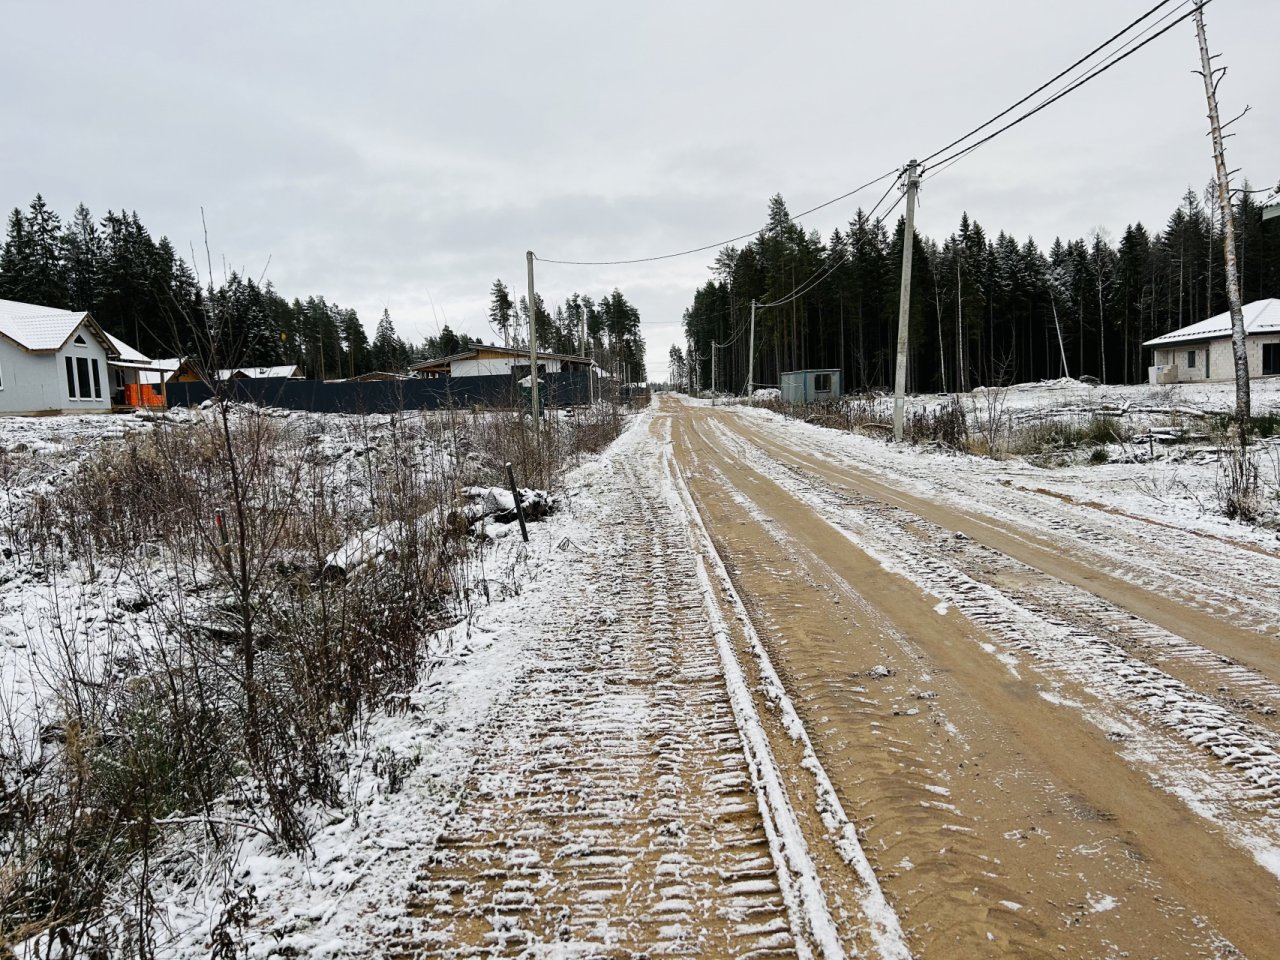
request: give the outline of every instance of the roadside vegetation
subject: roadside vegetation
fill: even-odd
[[[377,712],[400,709],[448,652],[436,638],[496,595],[516,590],[527,553],[511,539],[498,551],[506,524],[488,524],[473,489],[505,485],[508,461],[521,485],[547,492],[532,499],[552,504],[567,469],[620,434],[624,415],[612,404],[550,416],[541,430],[514,413],[442,411],[371,417],[325,417],[240,406],[225,401],[99,442],[51,471],[32,449],[0,450],[6,497],[0,508],[0,585],[23,591],[22,635],[6,639],[25,650],[21,671],[3,676],[0,717],[0,944],[20,944],[33,957],[152,957],[164,929],[152,896],[157,884],[207,883],[214,864],[250,835],[264,836],[277,848],[305,853],[316,826],[335,815],[358,817],[349,748]],[[233,957],[254,909],[254,891],[227,876],[210,937],[214,957]],[[390,756],[378,771],[390,790],[405,776]]]
[[[1043,468],[1120,463],[1150,463],[1161,459],[1210,458],[1219,465],[1212,498],[1219,512],[1230,519],[1267,526],[1280,526],[1280,414],[1271,411],[1251,418],[1243,445],[1233,418],[1226,414],[1201,412],[1171,404],[1145,404],[1135,408],[1103,404],[1019,409],[1009,404],[1009,387],[979,388],[909,410],[904,425],[904,441],[912,446],[1001,460],[1016,457]],[[837,400],[795,405],[772,397],[756,403],[780,414],[819,426],[892,440],[892,400],[873,394],[854,394]]]

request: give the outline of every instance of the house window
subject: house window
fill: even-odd
[[[0,389],[3,389],[3,372],[1,368],[0,371]]]
[[[827,373],[818,373],[814,375],[814,388],[815,392],[831,392],[831,374]]]
[[[1187,367],[1193,370],[1196,366],[1196,351],[1192,350],[1187,352]]]
[[[1280,375],[1280,343],[1270,343],[1262,345],[1262,375],[1266,376],[1273,375]]]
[[[77,358],[66,357],[65,366],[69,400],[79,400],[102,399],[100,362],[95,358],[75,357]]]
[[[73,343],[80,346],[88,345],[82,334],[78,334],[74,339]]]
[[[1206,350],[1204,370],[1204,376],[1207,380],[1210,376],[1210,368],[1211,348],[1207,346]]]

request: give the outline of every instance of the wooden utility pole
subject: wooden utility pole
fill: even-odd
[[[539,423],[539,384],[537,370],[537,326],[534,272],[534,253],[527,250],[527,270],[528,292],[531,401],[531,411],[536,433]]]
[[[903,242],[903,252],[895,380],[894,422],[894,441],[902,442],[904,431],[905,386],[907,363],[912,259],[914,243],[914,209],[919,182],[917,161],[912,159],[907,169],[905,224]]]
[[[746,395],[749,403],[753,395],[754,379],[753,381],[754,369],[754,342],[755,328],[756,302],[753,298],[751,302],[749,347],[748,362],[748,375]]]
[[[1220,121],[1215,88],[1226,68],[1213,69],[1208,49],[1202,3],[1195,8],[1195,20],[1201,60],[1201,70],[1207,103],[1216,170],[1218,200],[1222,216],[1226,289],[1231,317],[1232,338],[1237,396],[1235,412],[1239,427],[1241,444],[1245,443],[1251,408],[1247,347],[1236,260],[1233,214],[1230,198],[1229,175],[1225,159],[1222,128]]]

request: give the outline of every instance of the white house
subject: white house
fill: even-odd
[[[529,374],[529,349],[476,344],[454,355],[423,361],[410,365],[410,371],[419,377],[429,379],[443,377],[463,378],[481,376],[510,375],[526,378]],[[539,375],[572,371],[583,372],[592,369],[592,361],[584,357],[538,351]]]
[[[1231,315],[1227,312],[1146,341],[1144,345],[1153,349],[1153,361],[1148,373],[1152,385],[1199,381],[1228,381],[1234,379],[1234,359],[1231,341]],[[1243,307],[1249,374],[1251,378],[1263,376],[1280,376],[1280,298],[1253,301]]]
[[[155,384],[203,381],[206,375],[204,368],[194,360],[181,358],[168,358],[151,361],[148,372],[141,374],[141,382]],[[277,378],[302,379],[304,375],[301,367],[295,364],[271,366],[227,368],[218,369],[211,379],[218,381]]]
[[[126,384],[137,384],[138,370],[149,362],[145,356],[106,334],[89,313],[0,300],[0,414],[20,414],[110,411],[114,392],[122,392]]]

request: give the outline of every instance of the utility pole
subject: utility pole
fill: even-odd
[[[539,387],[537,371],[537,356],[536,333],[537,325],[534,273],[534,254],[531,250],[526,252],[527,264],[529,328],[530,371],[532,414],[534,426],[536,436],[539,423]]]
[[[586,309],[581,307],[581,354],[585,359],[587,355],[586,322]],[[592,379],[592,363],[587,366],[588,396],[589,404],[593,402],[591,381]]]
[[[755,326],[756,302],[753,298],[751,302],[749,347],[748,362],[747,399],[750,404],[753,393],[754,381],[753,382],[754,366],[754,342]]]
[[[902,442],[904,430],[905,387],[907,359],[912,259],[914,243],[914,212],[916,196],[919,184],[917,160],[912,159],[908,165],[907,171],[905,224],[903,242],[903,253],[895,381],[894,422],[894,437],[896,442]]]
[[[715,373],[716,359],[716,352],[717,346],[716,342],[712,341],[711,346],[711,395],[712,405],[715,406],[716,392],[716,377]]]
[[[1226,68],[1213,69],[1207,43],[1203,13],[1203,3],[1198,3],[1195,9],[1195,20],[1201,60],[1201,71],[1208,108],[1216,170],[1218,199],[1223,219],[1223,238],[1226,287],[1231,317],[1232,343],[1235,365],[1236,392],[1236,413],[1242,449],[1246,442],[1246,433],[1251,410],[1251,403],[1246,338],[1236,262],[1233,214],[1230,199],[1229,174],[1225,159],[1222,128],[1220,121],[1216,96],[1216,88]],[[1214,79],[1215,72],[1219,74],[1218,79]]]

